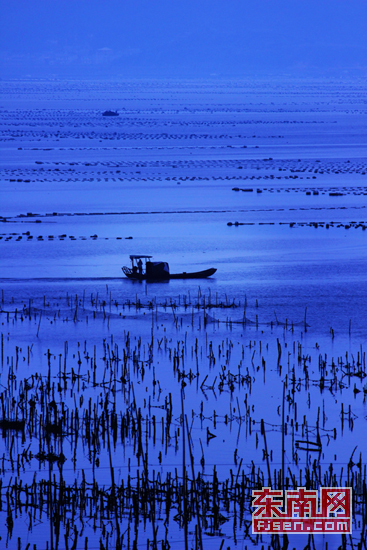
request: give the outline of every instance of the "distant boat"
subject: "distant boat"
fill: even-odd
[[[102,115],[103,116],[119,116],[119,113],[116,111],[106,110],[108,111],[103,112]]]
[[[139,281],[146,280],[154,281],[174,279],[198,279],[210,277],[212,275],[217,271],[215,268],[211,268],[196,272],[170,273],[168,262],[155,262],[151,261],[152,256],[142,255],[129,255],[132,263],[132,267],[123,266],[122,269],[125,275],[130,279],[139,280]],[[143,269],[143,259],[145,263],[145,265]]]

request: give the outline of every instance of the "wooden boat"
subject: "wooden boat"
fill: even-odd
[[[196,272],[170,273],[168,262],[155,262],[151,261],[152,256],[140,255],[129,255],[132,262],[132,267],[123,266],[122,270],[126,276],[130,279],[142,281],[142,280],[161,281],[172,279],[199,279],[206,278],[212,275],[216,272],[216,268],[211,268]],[[146,263],[143,269],[143,260]]]

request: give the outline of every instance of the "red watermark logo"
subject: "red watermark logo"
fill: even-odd
[[[352,488],[328,487],[320,488],[320,508],[318,504],[318,491],[302,488],[284,491],[284,501],[282,490],[273,490],[267,486],[259,490],[252,490],[253,501],[252,506],[255,510],[252,514],[252,534],[261,533],[265,534],[284,533],[317,533],[321,534],[328,533],[352,533]]]

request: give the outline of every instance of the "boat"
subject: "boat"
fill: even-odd
[[[196,272],[170,273],[168,262],[158,261],[152,261],[152,256],[148,255],[130,255],[130,259],[132,263],[132,267],[123,266],[122,270],[127,278],[140,281],[144,280],[153,281],[164,281],[172,279],[200,279],[209,277],[217,271],[216,268],[211,268]]]
[[[107,110],[102,113],[102,116],[119,116],[119,113],[116,111]]]

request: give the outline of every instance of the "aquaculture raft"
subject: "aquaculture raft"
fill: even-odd
[[[216,272],[216,268],[211,268],[196,272],[170,273],[168,262],[155,262],[151,261],[152,256],[142,255],[129,255],[132,262],[132,267],[123,266],[122,269],[127,278],[138,280],[147,280],[154,281],[174,279],[191,279],[206,278],[211,276]],[[143,269],[143,259],[145,263],[145,269]]]

